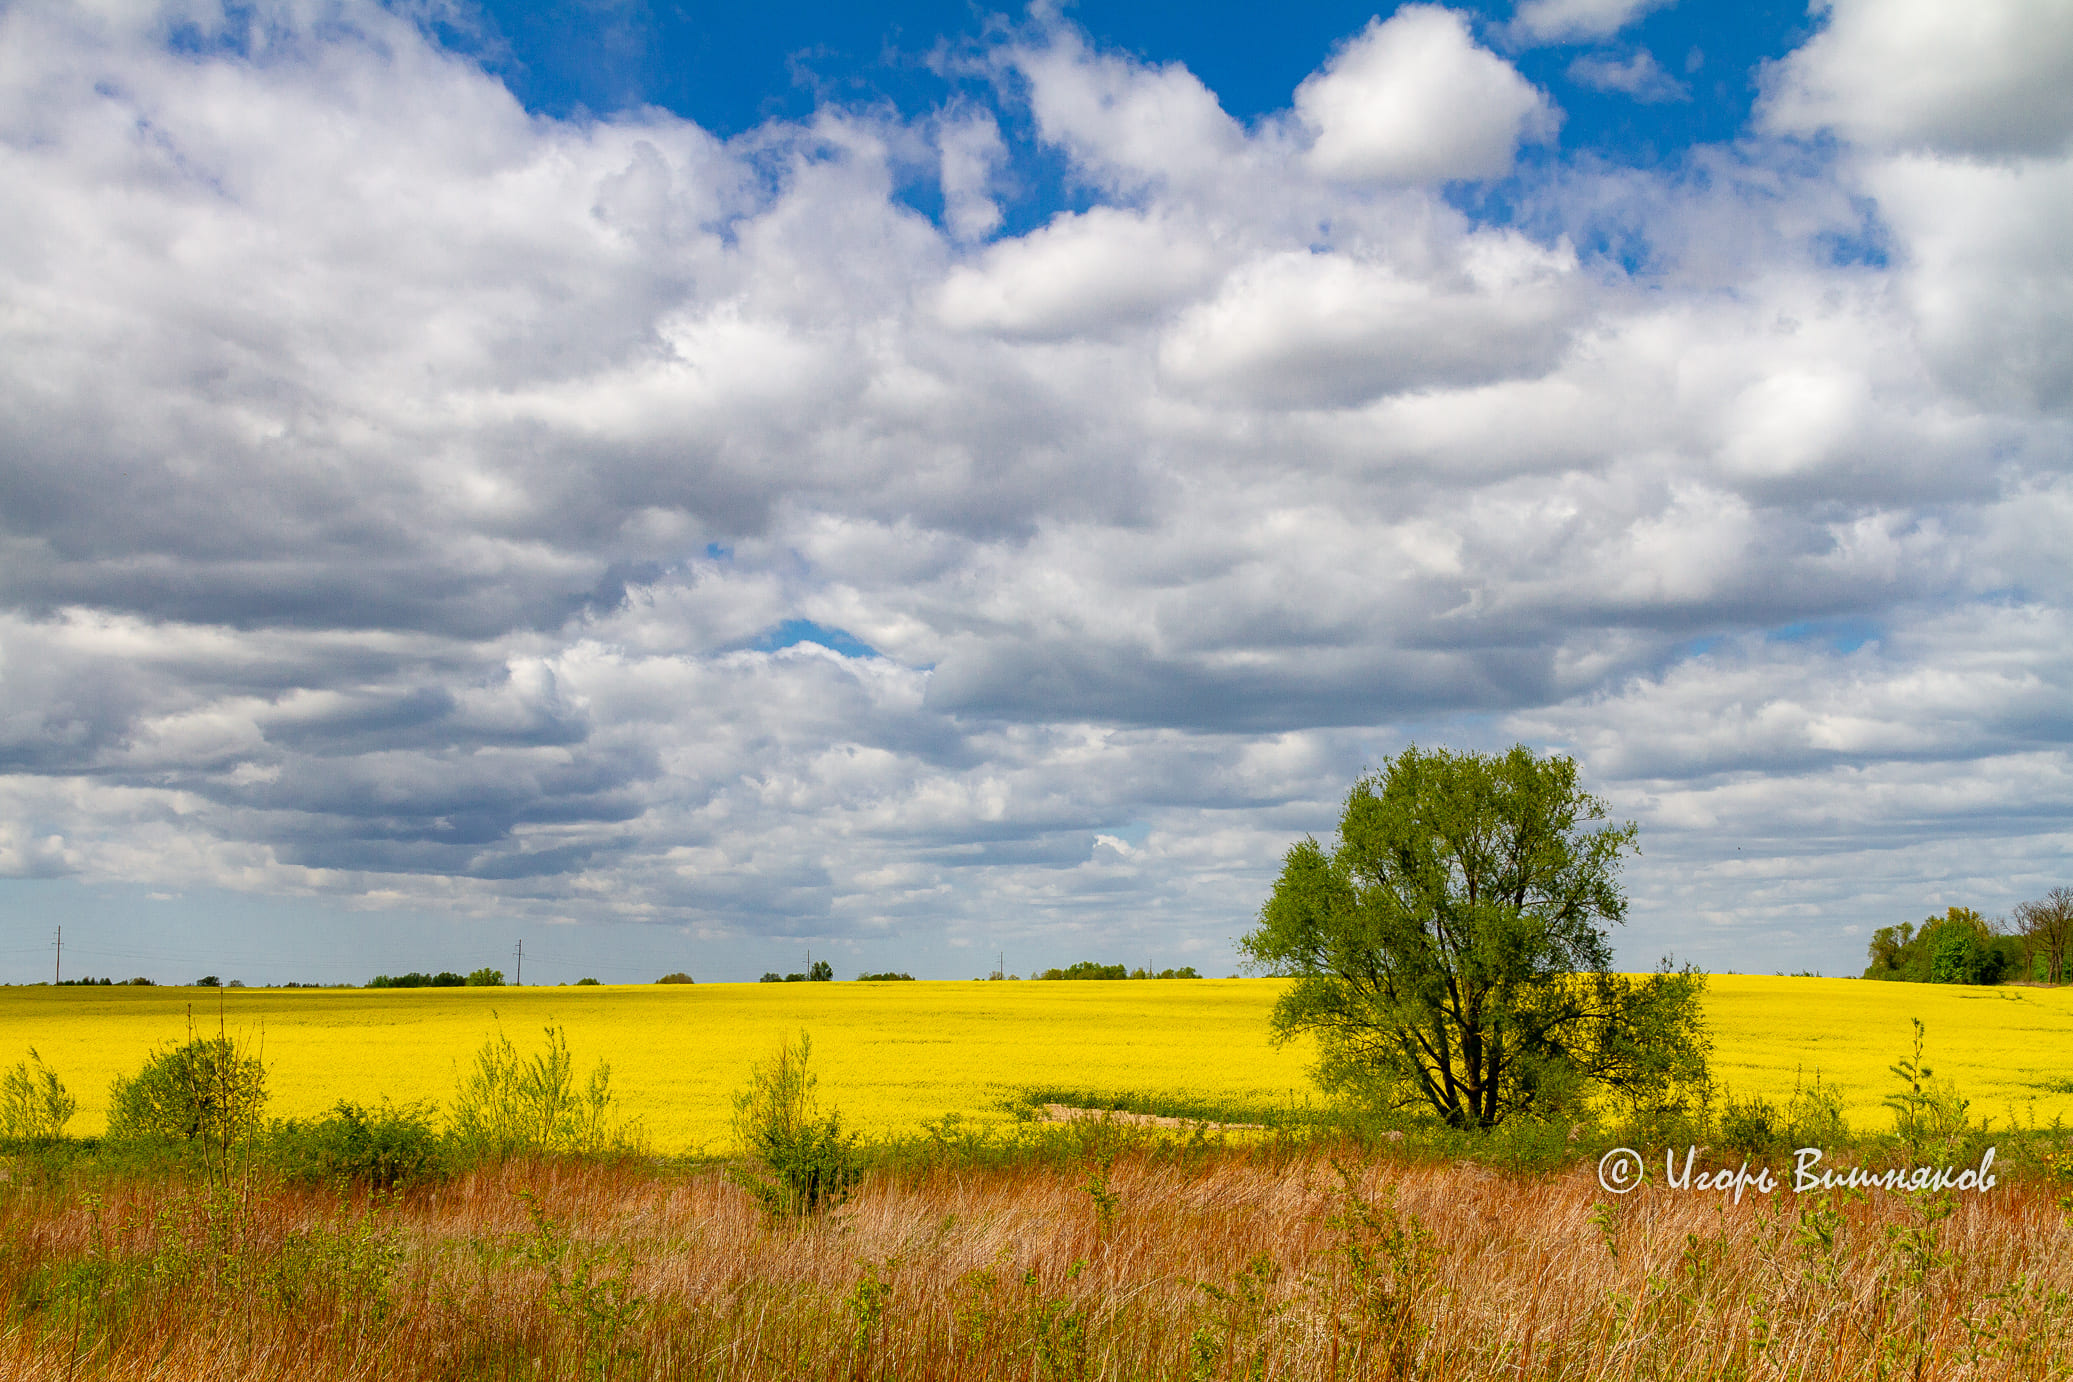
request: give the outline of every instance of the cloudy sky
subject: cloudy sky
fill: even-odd
[[[523,939],[529,979],[749,978],[816,958],[945,978],[1095,958],[1226,971],[1290,841],[1331,830],[1349,781],[1407,743],[1561,749],[1640,834],[1622,960],[1854,972],[1871,928],[1961,903],[1992,914],[2073,877],[2073,236],[2073,20],[2062,0],[1837,0],[1800,6],[1660,0],[1526,0],[1477,8],[1108,3],[999,12],[938,0],[870,7],[418,3],[10,3],[0,25],[0,979],[45,977],[63,924],[67,971],[281,981],[505,962]]]

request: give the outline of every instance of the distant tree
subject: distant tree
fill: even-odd
[[[695,984],[694,978],[686,972],[678,971],[661,976],[655,983],[662,984]]]
[[[1045,970],[1034,977],[1045,980],[1124,980],[1130,976],[1127,967],[1121,964],[1106,965],[1090,961],[1080,961],[1062,969],[1054,968]]]
[[[593,977],[585,977],[575,981],[575,986],[601,986],[601,982],[597,979]]]
[[[1993,984],[2023,971],[2022,943],[2017,938],[2000,934],[1974,909],[1952,906],[1941,916],[1930,916],[1918,926],[1905,923],[1877,929],[1867,948],[1869,963],[1864,978],[1914,982],[1960,984]]]
[[[1876,929],[1868,946],[1869,965],[1864,977],[1882,979],[1898,977],[1914,935],[1913,923],[1899,923]]]
[[[195,981],[195,986],[201,987],[216,988],[222,987],[222,980],[217,975],[205,975]]]
[[[503,986],[505,981],[503,972],[499,969],[484,966],[466,975],[465,986],[490,987]]]
[[[774,972],[765,972],[758,981],[764,983],[778,983],[784,981],[784,976]]]
[[[2033,977],[2041,960],[2046,981],[2055,985],[2065,982],[2069,950],[2073,952],[2073,888],[2062,886],[2053,889],[2038,900],[2021,904],[2014,911],[2014,921],[2027,958],[2026,974]]]
[[[1612,973],[1606,925],[1623,921],[1627,904],[1616,882],[1621,855],[1633,846],[1635,826],[1607,823],[1604,803],[1578,788],[1574,761],[1558,755],[1542,758],[1521,745],[1499,756],[1408,748],[1351,788],[1334,849],[1307,838],[1292,846],[1256,929],[1239,942],[1257,969],[1293,978],[1272,1012],[1276,1042],[1310,1034],[1319,1042],[1321,1084],[1389,1107],[1423,1107],[1452,1127],[1486,1128],[1518,1114],[1569,1116],[1598,1088],[1651,1113],[1704,1096],[1709,1048],[1700,1005],[1704,975],[1664,970],[1638,980]]]
[[[828,982],[834,980],[834,972],[831,963],[823,960],[813,962],[807,976],[808,980],[814,982]]]
[[[862,973],[858,975],[858,982],[870,982],[913,981],[913,975],[903,972],[881,972],[877,973]]]
[[[414,971],[397,976],[377,975],[368,983],[367,988],[381,988],[462,987],[470,983],[469,977],[453,971],[442,971],[436,974]],[[499,971],[486,971],[490,973],[499,973],[498,983],[502,983]]]

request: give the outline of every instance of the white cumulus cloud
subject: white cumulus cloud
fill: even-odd
[[[1297,89],[1294,109],[1314,137],[1307,163],[1325,176],[1346,181],[1418,183],[1498,177],[1510,171],[1518,144],[1548,137],[1557,119],[1547,100],[1506,61],[1475,43],[1462,14],[1432,5],[1406,5],[1386,21],[1375,21]]]

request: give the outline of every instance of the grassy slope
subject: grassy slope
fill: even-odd
[[[946,983],[645,986],[508,990],[230,991],[220,995],[225,1026],[263,1045],[277,1115],[317,1113],[339,1098],[446,1099],[456,1070],[498,1023],[525,1049],[545,1023],[564,1024],[580,1064],[609,1057],[624,1109],[641,1115],[660,1150],[724,1143],[729,1094],[780,1035],[804,1025],[813,1032],[823,1092],[865,1129],[902,1132],[949,1112],[983,1115],[1006,1088],[1033,1085],[1095,1090],[1184,1091],[1231,1103],[1275,1104],[1304,1096],[1306,1053],[1267,1045],[1265,1020],[1278,986],[1262,980],[1151,983]],[[2073,990],[1964,989],[1851,981],[1719,976],[1711,985],[1718,1072],[1734,1091],[1783,1097],[1801,1071],[1843,1085],[1858,1125],[1884,1127],[1877,1100],[1892,1085],[1885,1066],[1908,1051],[1910,1016],[1928,1023],[1930,1065],[1959,1081],[1978,1115],[2073,1119]],[[82,1100],[73,1133],[95,1133],[103,1123],[107,1080],[137,1067],[151,1046],[184,1035],[190,1005],[199,1026],[215,1031],[219,994],[188,989],[0,989],[0,1066],[35,1046]]]

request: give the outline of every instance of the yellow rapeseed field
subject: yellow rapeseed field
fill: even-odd
[[[730,1094],[783,1034],[810,1029],[824,1098],[869,1132],[908,1132],[947,1113],[997,1119],[996,1100],[1015,1086],[1170,1092],[1252,1102],[1308,1098],[1306,1049],[1269,1046],[1266,1017],[1280,986],[1270,979],[1148,982],[861,983],[411,990],[0,989],[0,1067],[36,1048],[81,1100],[73,1133],[94,1133],[104,1125],[108,1080],[136,1069],[151,1048],[186,1035],[189,1018],[207,1034],[223,1026],[263,1051],[276,1116],[317,1114],[341,1098],[447,1101],[459,1066],[499,1027],[526,1050],[547,1023],[563,1026],[581,1065],[607,1057],[623,1107],[640,1116],[657,1150],[725,1149]],[[1878,1101],[1894,1084],[1886,1066],[1909,1051],[1911,1016],[1927,1023],[1929,1064],[1961,1085],[1978,1116],[2073,1120],[2073,990],[1989,989],[1716,975],[1709,990],[1718,1074],[1732,1090],[1781,1098],[1814,1074],[1843,1087],[1854,1126],[1888,1127]]]

